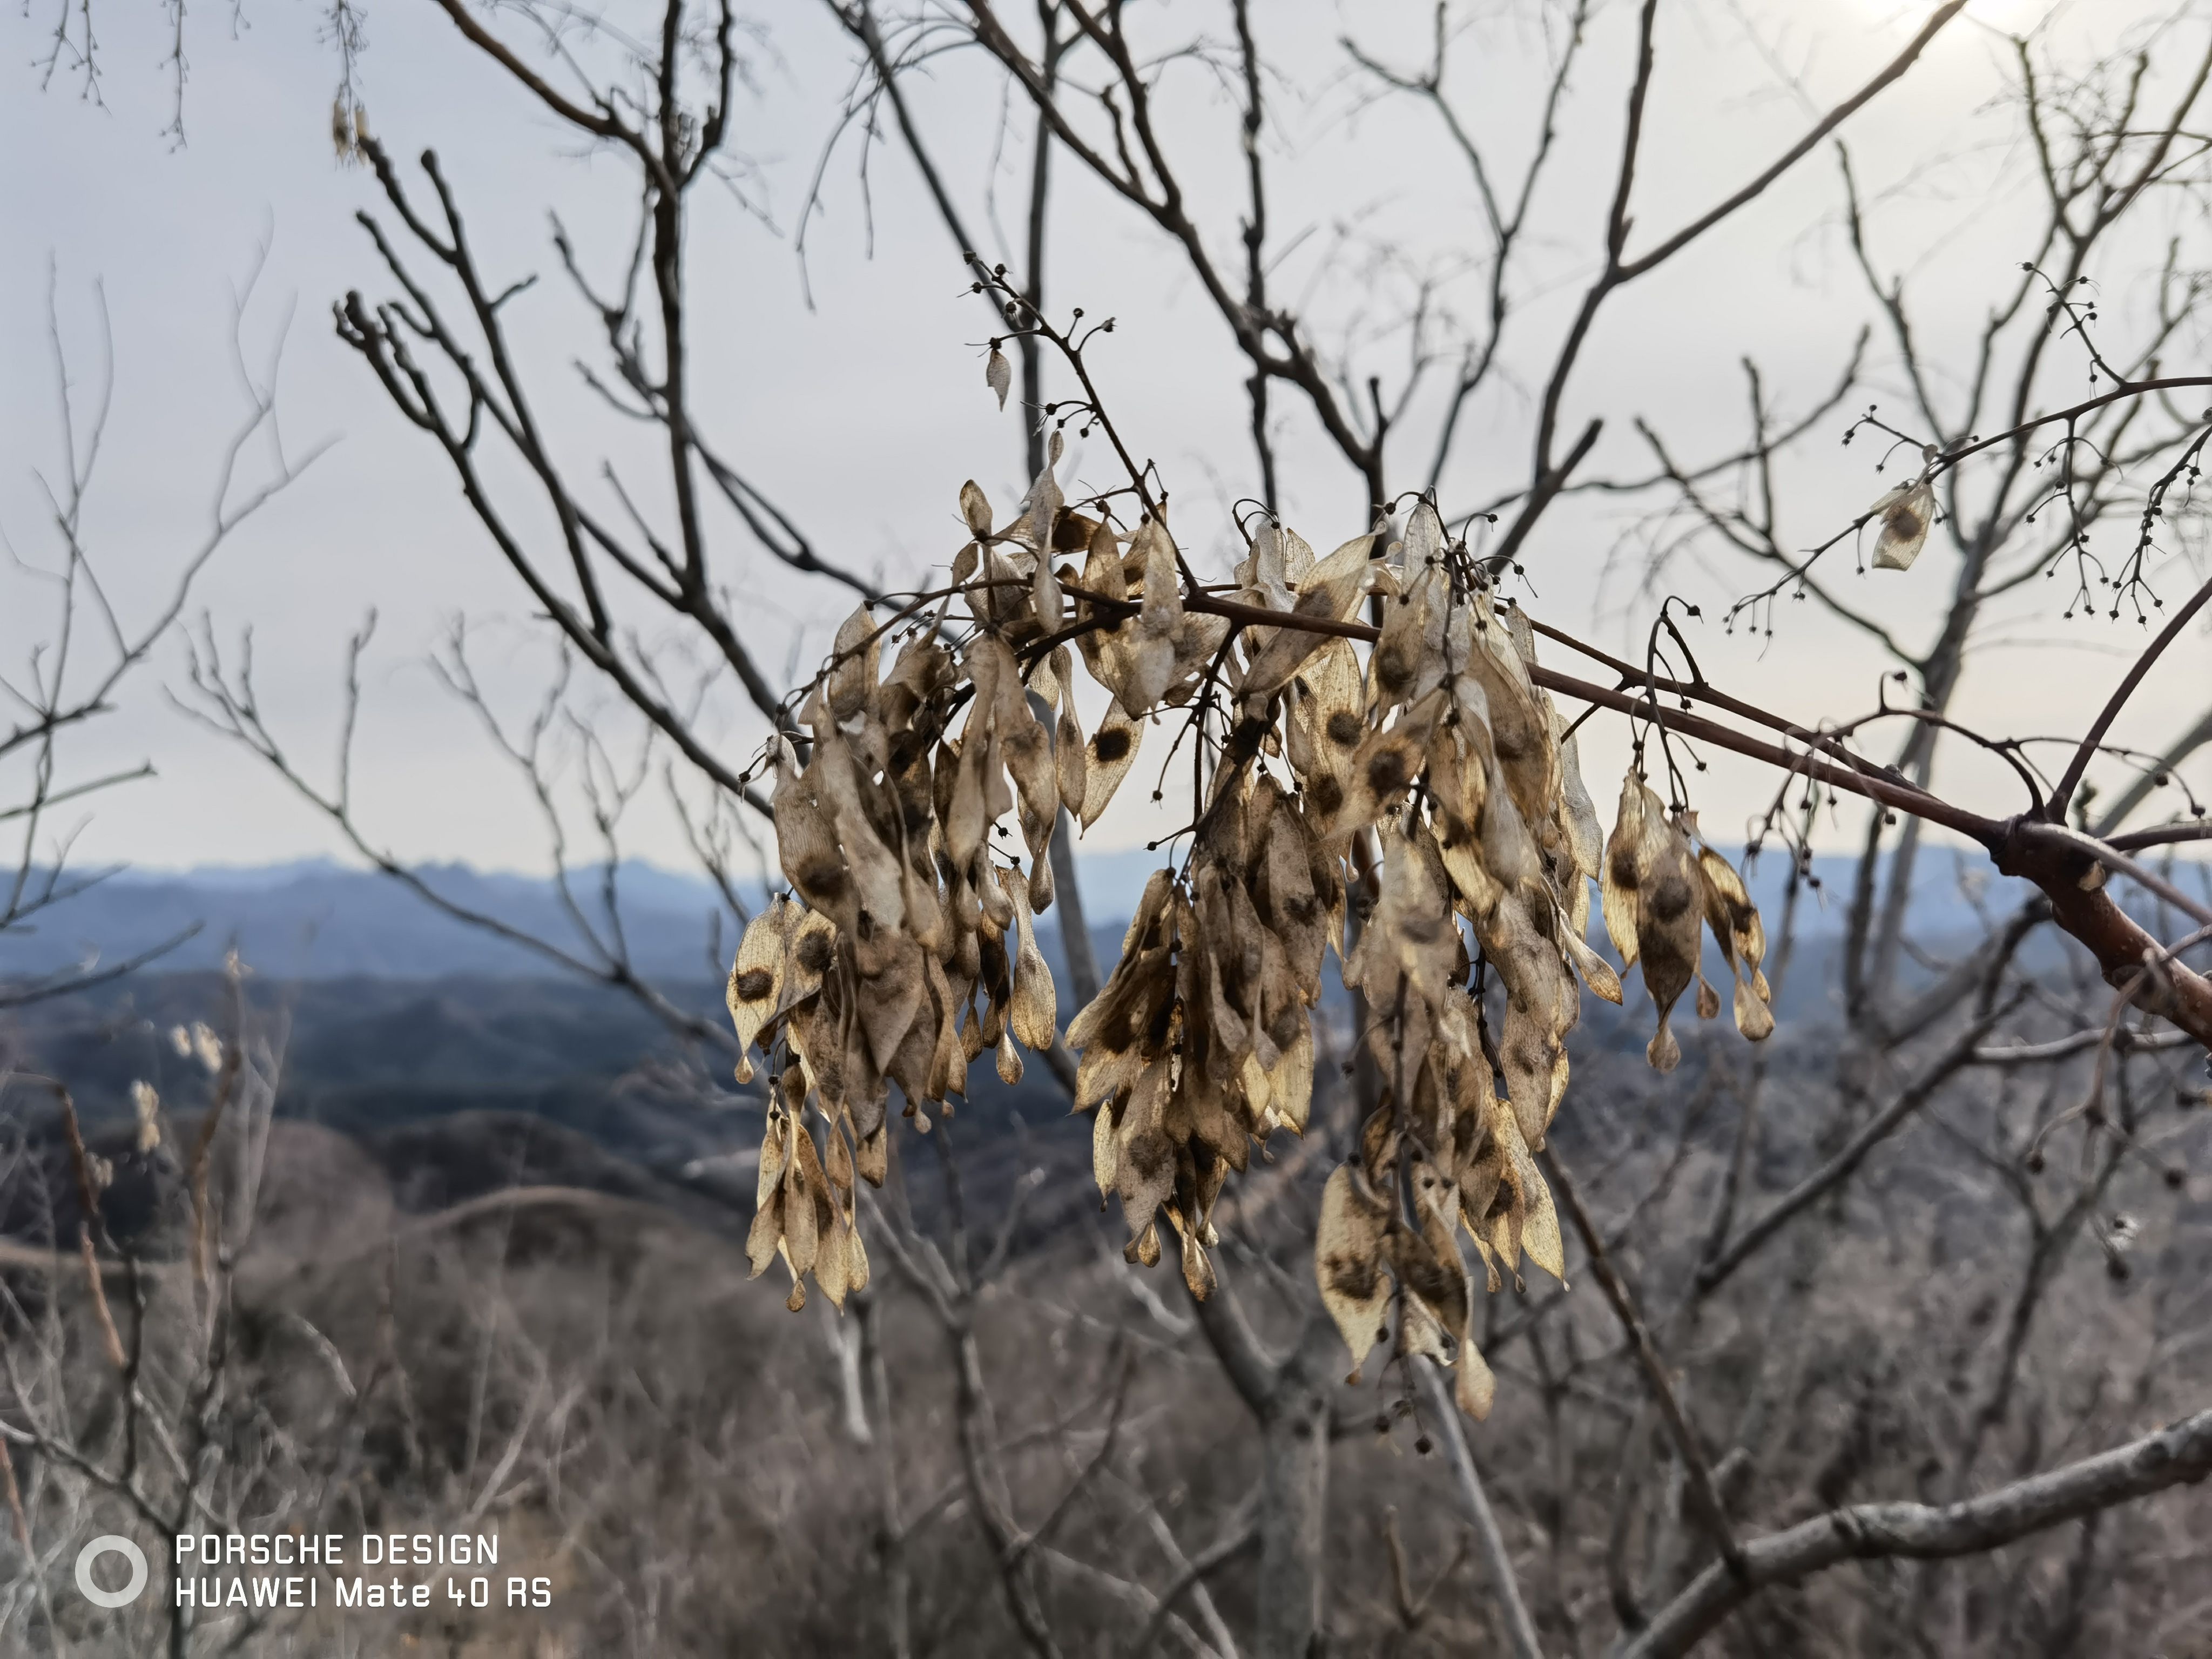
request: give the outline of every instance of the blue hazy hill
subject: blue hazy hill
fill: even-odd
[[[20,980],[88,964],[120,963],[196,927],[197,934],[161,960],[162,972],[213,969],[234,946],[264,975],[287,980],[356,976],[429,980],[454,975],[540,975],[561,970],[539,953],[448,915],[386,875],[323,859],[255,867],[207,867],[173,872],[124,869],[95,881],[0,937],[0,978]],[[688,981],[721,976],[737,928],[714,886],[703,878],[630,861],[614,872],[623,933],[634,966],[647,975]],[[585,950],[569,903],[605,934],[602,872],[588,869],[570,876],[567,900],[550,878],[441,863],[415,872],[426,885],[454,904],[581,955]],[[1937,848],[1923,851],[1915,881],[1916,933],[1936,940],[1979,931],[1975,897],[1989,914],[2003,915],[2025,896],[2021,884],[1994,875],[1978,854]],[[1080,877],[1091,924],[1110,945],[1161,854],[1138,849],[1085,855]],[[1819,887],[1802,894],[1797,927],[1808,940],[1843,932],[1855,861],[1834,855],[1814,860]],[[1772,930],[1778,928],[1787,859],[1760,859],[1750,883]]]

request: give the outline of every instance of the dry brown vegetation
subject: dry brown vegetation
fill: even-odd
[[[152,1384],[143,1409],[218,1448],[209,1498],[250,1530],[496,1526],[504,1553],[558,1586],[551,1613],[200,1625],[187,1651],[405,1653],[408,1637],[465,1655],[874,1650],[890,1646],[889,1568],[906,1583],[910,1651],[988,1654],[1024,1650],[969,1507],[957,1377],[938,1314],[896,1275],[839,1322],[819,1305],[794,1319],[746,1268],[740,1211],[714,1227],[586,1189],[524,1184],[408,1213],[383,1161],[342,1135],[280,1119],[267,1127],[254,1225],[228,1279],[221,1405],[207,1424],[165,1403],[194,1391],[189,1186],[169,1148],[192,1146],[199,1120],[184,1116],[138,1164],[165,1194],[117,1244],[142,1267],[144,1337],[120,1262],[106,1269],[110,1308]],[[1873,1495],[1942,1496],[2120,1441],[2192,1404],[2187,1352],[2203,1325],[2212,1212],[2151,1168],[2099,1171],[2098,1202],[2045,1221],[2079,1236],[2123,1208],[2136,1219],[2126,1250],[2050,1251],[1996,1170],[1972,1182],[1900,1158],[1879,1166],[1873,1201],[1828,1209],[1794,1237],[1781,1274],[1739,1277],[1681,1308],[1664,1330],[1701,1420],[1718,1426],[1716,1475],[1732,1511],[1766,1528]],[[1207,1558],[1208,1603],[1184,1599],[1167,1651],[1253,1626],[1262,1444],[1163,1264],[1139,1299],[1103,1225],[1062,1225],[1010,1251],[975,1301],[973,1326],[1015,1514],[1051,1519],[1036,1546],[1054,1622],[1102,1633],[1073,1651],[1127,1652],[1155,1596]],[[1478,1441],[1486,1482],[1548,1650],[1627,1599],[1662,1601],[1697,1565],[1679,1464],[1622,1504],[1623,1450],[1655,1431],[1603,1304],[1534,1288],[1486,1304],[1500,1401]],[[1328,1628],[1338,1651],[1443,1654],[1497,1640],[1496,1613],[1427,1416],[1381,1377],[1328,1391]],[[1954,1651],[2184,1651],[2206,1632],[2190,1545],[2207,1516],[2193,1493],[2033,1540],[1976,1568],[1960,1588]],[[1700,1079],[1687,1102],[1645,1081],[1632,1036],[1583,1060],[1585,1108],[1561,1137],[1634,1279],[1655,1297],[1690,1286],[1726,1163],[1740,1066],[1695,1034],[1682,1070]],[[9,1358],[40,1433],[112,1469],[126,1424],[75,1254],[12,1247]],[[1344,1359],[1297,1283],[1329,1149],[1350,1134],[1349,1089],[1326,1091],[1307,1156],[1249,1176],[1220,1212],[1224,1267],[1267,1342],[1306,1340],[1332,1372]],[[1910,1568],[1873,1562],[1761,1600],[1730,1639],[1744,1653],[1895,1652],[1931,1617]],[[17,1435],[10,1442],[33,1524],[63,1541],[128,1522],[125,1500]],[[1838,1099],[1821,1072],[1828,1042],[1781,1038],[1768,1086],[1793,1105],[1760,1154],[1777,1172],[1802,1166]],[[168,1632],[155,1606],[109,1626],[57,1604],[75,1651],[150,1651]],[[2025,1103],[1995,1085],[1954,1089],[1942,1121],[1960,1138],[2001,1135]],[[12,1200],[67,1168],[52,1127],[9,1161]],[[89,1144],[132,1180],[136,1130],[120,1125]],[[10,1627],[39,1628],[28,1579],[15,1578]],[[1999,1421],[1975,1427],[2001,1389],[2012,1395]],[[2031,1300],[2038,1253],[2054,1264]]]

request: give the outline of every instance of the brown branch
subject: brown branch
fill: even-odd
[[[1151,85],[1121,31],[1121,5],[1107,7],[1103,18],[1071,0],[1067,8],[1084,34],[1108,60],[1129,104],[1129,119],[1159,187],[1153,191],[1125,148],[1119,167],[1078,131],[1060,108],[1054,88],[1000,23],[988,0],[967,0],[975,38],[1018,83],[1059,141],[1105,185],[1147,216],[1182,248],[1197,279],[1259,376],[1288,381],[1304,392],[1322,425],[1345,459],[1360,472],[1371,494],[1380,494],[1382,434],[1370,440],[1361,435],[1299,331],[1295,316],[1274,311],[1255,313],[1231,289],[1208,251],[1152,125]],[[1268,349],[1269,335],[1282,344],[1280,355]]]
[[[22,1502],[19,1486],[6,1440],[0,1437],[0,1492],[4,1492],[4,1497],[15,1528],[16,1537],[27,1559],[33,1558],[34,1553],[29,1522]]]
[[[2063,822],[2066,806],[2110,728],[2156,661],[2212,598],[2212,580],[2208,580],[2179,608],[2154,640],[2140,653],[2089,727],[2052,792],[2046,814],[2054,823]]]
[[[2169,745],[2112,804],[2103,806],[2100,817],[2092,828],[2112,846],[2124,849],[2154,843],[2143,841],[2142,836],[2158,834],[2154,830],[2126,835],[2112,835],[2173,769],[2199,750],[2212,743],[2212,708],[2209,710],[2185,732]]]
[[[1635,693],[1597,685],[1534,664],[1528,671],[1537,686],[1619,712],[1656,719],[1673,733],[1701,740],[1950,828],[1990,848],[2005,833],[2005,824],[1951,805],[1902,780],[1847,771],[1808,756],[1797,755],[1688,713],[1658,713],[1649,691]],[[1378,629],[1367,623],[1306,617],[1200,593],[1188,593],[1182,600],[1186,611],[1220,616],[1247,625],[1286,628],[1371,643],[1380,637]],[[1638,684],[1707,701],[1808,743],[1825,743],[1822,734],[1705,686],[1633,672]]]
[[[1605,266],[1586,291],[1556,359],[1540,400],[1534,448],[1534,486],[1499,545],[1508,556],[1523,544],[1571,466],[1553,465],[1553,448],[1566,386],[1602,304],[1613,291],[1654,269],[1761,194],[1831,132],[1911,67],[1929,40],[1963,8],[1966,0],[1948,0],[1898,57],[1746,187],[1640,258],[1632,261],[1623,257],[1632,220],[1630,209],[1641,140],[1644,108],[1654,73],[1653,37],[1657,0],[1647,0],[1640,18],[1636,70],[1630,90],[1622,155],[1607,221]]]
[[[1627,1336],[1686,1475],[1691,1500],[1700,1522],[1720,1553],[1728,1574],[1741,1580],[1744,1572],[1742,1553],[1731,1527],[1702,1442],[1679,1401],[1663,1360],[1629,1290],[1613,1268],[1605,1244],[1555,1152],[1547,1146],[1538,1153],[1552,1185],[1580,1237],[1592,1268]]]
[[[1791,1583],[1845,1560],[1905,1558],[1934,1560],[1993,1550],[2028,1534],[2183,1484],[2194,1484],[2212,1472],[2212,1411],[2204,1411],[2094,1457],[2010,1484],[1974,1498],[1940,1507],[1907,1503],[1868,1504],[1837,1510],[1747,1544],[1741,1579],[1717,1565],[1705,1571],[1656,1617],[1650,1626],[1616,1650],[1616,1659],[1679,1659],[1761,1588]]]
[[[1255,1416],[1264,1419],[1273,1409],[1280,1380],[1280,1367],[1266,1352],[1225,1279],[1212,1295],[1202,1300],[1193,1299],[1193,1310],[1202,1331],[1233,1387]]]
[[[2000,872],[2032,881],[2048,896],[2055,924],[2090,950],[2106,983],[2119,991],[2133,988],[2147,963],[2160,963],[2160,971],[2136,992],[2137,1005],[2182,1028],[2200,1043],[2212,1049],[2212,982],[2167,957],[2160,943],[2122,910],[2111,896],[2108,882],[2094,881],[2093,860],[2128,866],[2125,872],[2140,881],[2146,873],[2135,862],[2087,837],[2051,824],[2016,823],[1991,854]],[[2155,892],[2169,884],[2154,878],[2144,884]],[[2203,908],[2185,900],[2179,908],[2196,915]]]
[[[227,679],[210,638],[187,641],[187,682],[198,703],[172,696],[173,707],[210,730],[246,746],[308,805],[326,817],[360,854],[379,871],[453,919],[525,949],[562,969],[623,991],[635,999],[678,1035],[727,1053],[735,1041],[728,1024],[678,1007],[639,976],[619,946],[611,949],[587,927],[582,930],[599,960],[587,960],[549,940],[441,893],[419,873],[368,837],[354,812],[346,783],[349,754],[341,751],[339,788],[327,795],[301,773],[262,721],[249,671],[241,670],[234,684]],[[344,686],[348,732],[359,700],[358,657],[364,635],[356,636]],[[740,789],[744,800],[767,817],[767,805],[754,792]]]
[[[1742,189],[1645,255],[1620,267],[1622,280],[1630,280],[1652,269],[1764,192],[1832,132],[1906,71],[1938,33],[1963,9],[1966,0],[1946,0],[1895,58],[1850,98],[1838,106],[1771,166]]]
[[[2152,848],[2212,838],[2212,823],[2201,820],[2192,823],[2161,826],[2111,837],[2104,844],[2115,852],[2130,853]]]
[[[1808,728],[1723,692],[1700,678],[1688,682],[1655,673],[1609,654],[1560,629],[1530,618],[1532,630],[1607,667],[1621,676],[1625,684],[1642,687],[1647,691],[1702,702],[1780,732],[1863,772],[1869,763],[1850,752],[1837,733]],[[1910,715],[1922,711],[1896,711]]]
[[[2060,826],[2018,819],[2000,822],[1959,807],[1903,781],[1856,772],[1760,740],[1692,713],[1661,710],[1650,693],[1602,687],[1532,664],[1529,677],[1540,688],[1663,725],[1665,729],[1953,830],[1984,847],[2001,872],[2030,880],[2050,898],[2055,924],[2090,950],[2108,984],[2130,983],[2148,954],[2163,956],[2158,942],[2121,909],[2101,884],[2085,890],[2081,882],[2092,860],[2126,874],[2192,916],[2203,908],[2122,853]],[[2212,1049],[2212,982],[2173,963],[2164,983],[2145,991],[2141,1003]],[[1285,627],[1372,642],[1380,631],[1364,623],[1313,618],[1195,593],[1185,596],[1184,608],[1252,625]],[[1785,732],[1808,731],[1751,705],[1735,703],[1749,717]],[[1692,696],[1717,699],[1711,689],[1670,681],[1666,684]]]
[[[1462,1503],[1472,1524],[1497,1603],[1498,1619],[1512,1659],[1543,1659],[1541,1645],[1520,1591],[1509,1551],[1470,1452],[1457,1405],[1439,1367],[1425,1356],[1414,1360],[1431,1419],[1443,1437]],[[1401,1605],[1407,1603],[1402,1579],[1402,1561],[1399,1561]]]
[[[25,983],[18,982],[0,992],[0,1011],[10,1010],[87,990],[128,976],[137,969],[174,951],[203,932],[204,922],[195,922],[164,941],[108,966],[83,971],[65,970]]]
[[[1034,1551],[1047,1546],[1056,1529],[1115,1452],[1121,1431],[1128,1388],[1136,1370],[1134,1349],[1121,1347],[1117,1340],[1117,1351],[1108,1360],[1114,1372],[1107,1423],[1099,1446],[1066,1488],[1048,1516],[1036,1528],[1017,1537],[1006,1555],[1002,1568],[1011,1571]]]
[[[1844,1148],[1778,1199],[1729,1245],[1700,1267],[1694,1283],[1698,1295],[1716,1289],[1794,1216],[1850,1176],[1869,1152],[1916,1113],[1958,1071],[1977,1059],[1982,1042],[2010,1007],[1986,1012],[1915,1077],[1891,1103],[1868,1122]]]
[[[562,119],[601,138],[626,144],[650,163],[652,159],[641,137],[603,111],[595,112],[574,103],[522,62],[506,44],[483,27],[459,0],[435,0],[465,38],[494,60],[521,85]]]
[[[1173,1619],[1176,1603],[1200,1585],[1205,1578],[1260,1542],[1258,1524],[1249,1522],[1240,1528],[1232,1528],[1223,1538],[1188,1562],[1175,1580],[1161,1592],[1151,1615],[1127,1651],[1131,1659],[1143,1659]]]
[[[1972,1062],[1978,1066],[2007,1066],[2042,1064],[2106,1047],[2118,1053],[2158,1052],[2187,1045],[2193,1039],[2180,1030],[2142,1033],[2132,1027],[2122,1026],[2115,1030],[2096,1029],[2080,1030],[2060,1038],[2038,1043],[1984,1046],[1976,1048]]]
[[[2043,823],[2024,821],[2011,826],[2013,836],[2036,847],[2071,852],[2114,874],[2125,876],[2199,923],[2212,927],[2212,910],[2121,849],[2094,836],[2058,823]]]

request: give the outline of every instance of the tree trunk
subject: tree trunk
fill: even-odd
[[[1322,1652],[1322,1616],[1329,1446],[1329,1402],[1325,1390],[1301,1376],[1286,1375],[1272,1408],[1261,1420],[1262,1474],[1258,1600],[1251,1650],[1254,1659],[1310,1659]]]
[[[1256,1610],[1249,1653],[1255,1659],[1314,1659],[1325,1651],[1322,1623],[1331,1403],[1343,1349],[1333,1322],[1318,1306],[1312,1309],[1295,1346],[1279,1362],[1266,1354],[1226,1281],[1194,1310],[1229,1380],[1250,1410],[1261,1432],[1262,1467],[1257,1522],[1261,1555]]]
[[[1327,1650],[1323,1612],[1327,1580],[1326,1547],[1331,1404],[1344,1350],[1333,1322],[1315,1310],[1294,1347],[1280,1364],[1260,1418],[1263,1457],[1258,1600],[1252,1649],[1253,1659],[1316,1659]]]

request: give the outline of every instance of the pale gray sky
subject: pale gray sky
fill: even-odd
[[[104,105],[64,76],[38,90],[48,10],[0,19],[8,77],[0,92],[0,527],[27,561],[53,556],[33,469],[59,471],[58,414],[44,320],[50,283],[85,410],[100,376],[99,289],[112,325],[115,398],[86,530],[124,609],[142,605],[203,528],[222,439],[240,407],[228,353],[232,297],[265,240],[269,255],[243,329],[256,354],[285,336],[280,408],[288,444],[334,443],[295,489],[239,532],[198,590],[222,635],[252,625],[263,698],[293,751],[325,769],[336,738],[339,660],[348,633],[378,609],[355,788],[374,833],[404,856],[535,868],[544,842],[519,791],[421,661],[452,616],[483,623],[490,683],[521,706],[543,663],[521,646],[519,598],[428,441],[401,422],[331,330],[329,304],[349,287],[389,290],[352,214],[380,204],[372,178],[335,163],[327,132],[336,64],[312,6],[247,0],[236,39],[221,13],[192,14],[184,147],[168,145],[164,25],[156,8],[101,4]],[[811,310],[790,240],[795,216],[850,74],[848,52],[821,9],[787,0],[761,13],[769,36],[736,147],[758,161],[772,226],[703,196],[691,258],[701,421],[829,551],[906,582],[955,550],[958,483],[975,475],[1004,508],[1019,495],[1018,430],[982,388],[980,313],[896,143],[874,155],[867,224],[848,140],[810,241]],[[1871,307],[1836,234],[1837,170],[1824,150],[1737,221],[1609,308],[1569,399],[1569,422],[1609,417],[1593,471],[1644,471],[1631,417],[1643,415],[1686,457],[1717,453],[1741,433],[1747,354],[1787,410],[1822,396]],[[567,362],[593,349],[593,321],[559,277],[545,232],[556,207],[601,270],[623,256],[622,170],[574,147],[420,0],[374,0],[363,87],[372,126],[400,156],[438,149],[492,270],[547,279],[512,308],[543,410],[580,475],[637,443],[589,403]],[[1362,109],[1334,43],[1341,32],[1410,67],[1424,50],[1429,6],[1285,0],[1258,8],[1265,46],[1284,71],[1269,143],[1282,292],[1310,292],[1321,337],[1393,313],[1405,287],[1362,249],[1388,241],[1405,270],[1448,270],[1471,245],[1473,191],[1430,115],[1399,102]],[[1917,68],[1849,131],[1865,183],[1887,198],[1876,232],[1885,263],[1914,271],[1923,337],[1942,362],[2023,257],[2022,159],[2001,93],[1999,38],[2053,9],[2029,0],[1975,0]],[[1723,198],[1899,48],[1928,9],[1890,0],[1686,0],[1667,10],[1636,215],[1645,240]],[[1223,326],[1156,235],[1064,167],[1051,298],[1122,319],[1096,359],[1119,422],[1182,498],[1182,533],[1204,556],[1223,546],[1218,506],[1255,488],[1239,372]],[[159,866],[250,862],[336,849],[334,835],[247,757],[196,731],[164,702],[180,662],[173,651],[67,753],[82,775],[153,756],[162,775],[97,804],[79,854]],[[1538,291],[1507,386],[1470,414],[1445,483],[1445,507],[1469,507],[1526,470],[1528,396],[1589,264],[1615,153],[1630,8],[1601,7],[1524,276]],[[2008,729],[2064,729],[2086,684],[2107,684],[2133,628],[2061,629],[2047,584],[1996,624],[2013,641],[2072,638],[2076,650],[2015,642],[1994,653],[1963,711]],[[1630,520],[1596,505],[1557,514],[1528,551],[1538,612],[1618,648],[1650,614],[1610,555]],[[1869,704],[1878,665],[1801,606],[1766,652],[1705,629],[1705,668],[1803,718]],[[1457,49],[1467,110],[1513,168],[1540,89],[1546,44],[1524,4],[1490,3]],[[789,580],[726,521],[716,543],[773,672],[817,653],[845,609],[834,589]],[[981,222],[1001,106],[976,66],[945,61],[915,100],[974,217]],[[1225,256],[1236,228],[1233,109],[1195,70],[1182,70],[1171,133]],[[1283,395],[1289,519],[1318,544],[1358,531],[1357,483]],[[1789,477],[1789,532],[1802,545],[1824,538],[1880,493],[1869,456],[1822,436]],[[2126,735],[2154,744],[2198,710],[2207,682],[2201,648],[2176,654]],[[1905,633],[1939,605],[1948,571],[1932,556],[1908,575],[1842,580]],[[1705,787],[1708,824],[1737,824],[1773,787],[1754,768],[1718,767]],[[2110,0],[2061,15],[2060,40],[2111,41],[2163,8]],[[0,592],[0,641],[12,666],[41,624],[15,575]],[[1711,618],[1752,581],[1744,566],[1677,575]],[[1609,801],[1626,749],[1602,721],[1585,748],[1593,793]],[[1983,810],[2012,810],[1999,779],[1960,760],[1944,781]],[[1399,486],[1425,476],[1434,408],[1416,404]],[[1027,129],[1018,115],[1000,165],[1004,222],[1013,223]],[[639,822],[635,851],[681,863],[674,829],[656,811]],[[1142,841],[1152,821],[1134,805],[1095,832],[1105,846]],[[2106,300],[2118,327],[2145,301],[2141,284],[2111,270]],[[1065,471],[1104,482],[1108,457],[1093,444]],[[740,756],[758,733],[734,714],[718,730]],[[1444,296],[1469,305],[1475,279],[1462,274]]]

